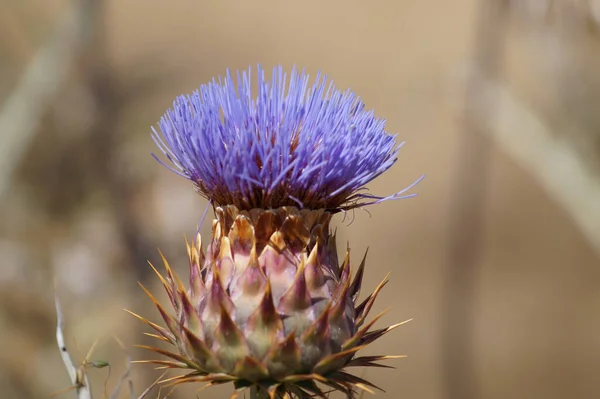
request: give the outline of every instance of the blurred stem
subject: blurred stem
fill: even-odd
[[[463,117],[464,125],[459,143],[459,163],[457,173],[458,179],[450,204],[449,245],[442,297],[442,323],[441,327],[442,373],[446,397],[450,399],[475,399],[479,397],[477,375],[473,348],[474,344],[476,285],[481,259],[482,238],[485,224],[484,213],[491,145],[490,141],[483,133],[483,122],[492,118],[493,105],[485,101],[481,102],[479,76],[473,75],[468,79],[466,97],[466,111]],[[476,72],[494,78],[498,75],[506,26],[506,5],[504,0],[480,0],[475,23],[474,63]]]
[[[570,145],[568,131],[561,137],[553,133],[547,124],[505,86],[490,79],[480,81],[485,97],[494,98],[497,117],[493,122],[482,119],[482,123],[489,123],[490,127],[486,131],[498,146],[530,173],[536,180],[568,213],[572,220],[599,255],[600,252],[600,180],[585,163],[584,158]]]
[[[269,395],[263,390],[260,390],[258,386],[254,385],[250,387],[250,398],[248,399],[269,399]]]
[[[0,201],[8,193],[13,181],[13,177],[17,169],[39,129],[39,125],[49,106],[67,78],[74,60],[82,49],[89,45],[89,35],[85,34],[88,19],[82,17],[91,13],[89,0],[75,0],[59,19],[50,38],[34,55],[20,78],[14,90],[4,102],[0,111]]]
[[[88,17],[90,22],[86,33],[90,38],[91,45],[83,60],[87,82],[87,87],[95,103],[95,122],[90,132],[90,144],[94,146],[94,161],[96,177],[110,198],[109,205],[120,232],[131,265],[138,281],[144,281],[148,275],[147,270],[147,258],[152,256],[153,251],[147,235],[141,225],[141,221],[136,216],[136,194],[139,189],[138,184],[125,174],[115,159],[116,150],[122,143],[122,137],[119,133],[118,127],[125,96],[122,89],[118,87],[109,59],[106,36],[107,2],[102,0],[85,0],[89,5]]]

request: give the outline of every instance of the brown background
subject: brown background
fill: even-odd
[[[352,225],[338,221],[341,244],[349,240],[356,264],[370,247],[365,287],[371,289],[391,270],[391,281],[380,298],[376,309],[392,308],[379,325],[415,318],[374,345],[368,353],[407,354],[409,358],[395,361],[396,370],[370,370],[365,376],[388,391],[377,398],[459,398],[465,383],[474,390],[463,398],[600,398],[600,265],[598,254],[560,206],[517,161],[485,139],[474,140],[466,152],[462,136],[465,130],[463,77],[476,52],[477,8],[476,0],[316,1],[176,1],[116,0],[103,2],[96,38],[72,64],[67,80],[53,99],[19,167],[0,211],[0,370],[1,398],[39,398],[70,385],[54,342],[53,275],[57,280],[73,356],[80,360],[95,339],[101,340],[92,358],[110,361],[109,393],[124,369],[125,355],[111,337],[116,335],[129,346],[144,341],[141,324],[121,310],[127,308],[156,319],[157,315],[134,282],[139,279],[160,292],[143,260],[157,260],[155,247],[160,247],[180,272],[185,273],[183,234],[192,235],[206,207],[187,182],[159,166],[149,155],[155,149],[148,133],[177,94],[188,92],[229,68],[235,70],[260,63],[269,70],[275,64],[305,66],[312,75],[323,70],[343,89],[351,87],[406,143],[394,168],[370,185],[371,192],[385,195],[399,190],[424,173],[428,176],[416,189],[418,198],[372,206],[367,212],[357,211]],[[582,117],[563,104],[546,39],[560,26],[561,18],[543,21],[512,17],[502,28],[506,43],[503,69],[506,82],[522,99],[545,115],[553,115],[554,127]],[[52,33],[52,27],[71,1],[1,0],[0,21],[0,99],[7,99],[36,51]],[[484,151],[485,166],[473,164],[471,170],[483,169],[482,196],[468,215],[482,216],[483,228],[462,251],[476,253],[473,264],[465,266],[474,291],[454,292],[445,269],[455,267],[448,249],[465,233],[456,219],[461,196],[475,195],[470,190],[460,191],[469,151]],[[577,42],[579,78],[591,97],[598,54],[593,28]],[[451,328],[469,337],[465,355],[447,359],[449,345],[461,349],[465,340],[446,340],[448,301],[458,301],[474,318]],[[134,366],[134,382],[138,395],[155,376],[148,366]],[[90,372],[96,397],[102,398],[107,369]],[[201,398],[228,397],[229,388],[212,388],[199,394]],[[182,388],[172,398],[193,398],[195,388]],[[581,131],[594,135],[596,125],[583,123]],[[595,102],[583,101],[593,120]],[[147,356],[143,351],[131,350],[135,359]],[[72,391],[59,397],[75,397]]]

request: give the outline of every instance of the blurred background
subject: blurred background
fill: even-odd
[[[145,261],[157,262],[159,246],[177,270],[185,275],[187,264],[183,235],[192,236],[207,204],[187,182],[154,162],[150,130],[178,94],[188,93],[215,76],[260,63],[268,70],[279,63],[289,70],[293,65],[327,73],[341,89],[351,88],[406,142],[396,166],[370,185],[372,193],[385,195],[398,191],[425,172],[428,176],[415,190],[418,198],[378,205],[355,213],[352,225],[337,218],[341,243],[349,240],[356,265],[369,246],[365,289],[372,288],[391,270],[391,280],[376,305],[378,310],[393,307],[378,325],[415,318],[373,345],[369,354],[406,354],[409,358],[395,361],[396,370],[357,371],[387,391],[378,398],[452,399],[537,398],[600,398],[600,73],[600,2],[595,0],[476,0],[314,1],[0,0],[0,390],[2,398],[40,398],[71,385],[55,342],[54,280],[63,306],[67,343],[73,360],[81,363],[94,340],[99,342],[89,360],[107,361],[112,368],[87,369],[96,398],[110,397],[126,367],[128,356],[142,360],[150,355],[130,345],[149,342],[141,333],[149,330],[121,309],[127,308],[156,320],[158,316],[136,282],[162,292]],[[136,365],[131,371],[136,397],[159,375],[150,366]],[[229,397],[229,386],[200,391],[199,398]],[[183,387],[170,398],[193,398],[197,387]],[[75,398],[74,390],[56,397]],[[208,237],[208,222],[200,230]],[[131,397],[125,388],[119,398]]]

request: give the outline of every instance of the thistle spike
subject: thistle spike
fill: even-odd
[[[182,282],[174,272],[170,266],[164,255],[162,251],[158,250],[160,256],[163,262],[166,272],[167,270],[168,281],[171,281],[171,286],[173,291],[185,292],[185,288]]]
[[[242,378],[247,381],[258,381],[265,380],[269,378],[269,374],[268,370],[262,363],[250,356],[246,356],[236,364],[233,373],[240,376]]]
[[[232,259],[233,257],[232,249],[230,240],[228,236],[225,236],[220,239],[219,256],[218,254],[219,258],[223,259],[224,258],[228,258]]]
[[[190,368],[196,369],[199,366],[185,356],[183,355],[167,351],[159,348],[142,345],[134,345],[134,347],[151,351],[171,358],[178,361],[186,364]]]
[[[193,255],[192,248],[188,239],[186,235],[184,235],[185,245],[186,243],[186,249],[188,256],[189,261],[192,262],[193,260]]]
[[[271,376],[276,379],[284,378],[289,375],[287,370],[292,369],[299,369],[301,366],[301,352],[296,342],[295,333],[291,332],[282,342],[274,342],[271,349],[263,362],[267,367]]]
[[[170,301],[174,308],[177,309],[178,303],[176,302],[175,293],[172,284],[168,282],[167,281],[162,275],[155,267],[152,263],[148,261],[149,266],[151,267],[154,272],[158,277],[165,290]]]
[[[283,295],[279,301],[277,309],[284,314],[289,315],[305,310],[311,305],[311,300],[306,281],[304,271],[304,261],[302,260],[298,266],[297,272],[291,285],[287,291]]]
[[[314,298],[325,298],[328,296],[326,282],[326,278],[321,264],[320,264],[318,255],[320,248],[317,242],[312,249],[305,262],[305,277],[310,295]]]
[[[374,341],[384,335],[400,326],[412,321],[412,319],[408,319],[408,320],[398,323],[388,327],[369,332],[365,334],[361,340],[362,345],[366,345]]]
[[[311,233],[311,241],[309,245],[315,246],[313,245],[319,244],[321,250],[326,248],[326,240],[329,235],[326,227],[322,224],[318,224],[312,228]],[[332,266],[336,268],[339,266],[336,263],[335,267],[333,264]],[[329,264],[327,261],[325,263]]]
[[[334,320],[339,318],[345,313],[348,302],[351,298],[349,296],[350,284],[350,280],[351,279],[347,278],[341,281],[334,295],[334,304],[331,315],[331,319]]]
[[[157,334],[149,333],[142,333],[146,336],[157,339],[158,340],[169,343],[171,342],[166,338],[163,336]]]
[[[337,230],[335,230],[327,236],[326,244],[324,247],[325,251],[324,260],[331,268],[335,276],[339,275],[339,266],[337,246]]]
[[[298,387],[307,392],[307,398],[315,397],[323,399],[327,399],[326,393],[322,391],[316,384],[313,380],[307,380],[301,382],[297,384]]]
[[[248,264],[238,279],[237,283],[241,288],[240,292],[244,297],[248,298],[256,296],[263,293],[267,282],[267,278],[262,270],[260,266],[255,247],[253,247],[248,258]]]
[[[278,253],[282,252],[286,246],[286,244],[283,233],[280,231],[275,231],[270,237],[269,241],[270,247],[275,249]]]
[[[408,357],[405,355],[386,355],[384,356],[365,356],[352,359],[347,365],[346,367],[362,367],[366,366],[370,367],[389,368],[394,368],[396,367],[375,363],[375,362],[383,360],[399,359]]]
[[[268,283],[268,279],[264,274],[259,265],[255,250],[253,248],[248,261],[248,265],[232,286],[234,286],[230,293],[231,298],[236,307],[236,320],[246,321],[257,308],[263,299],[265,288]]]
[[[177,336],[177,329],[175,321],[169,316],[162,306],[154,296],[144,287],[142,283],[138,282],[138,284],[154,304],[159,312],[159,313],[165,322],[168,328],[174,336]]]
[[[365,268],[367,253],[368,255],[368,247],[358,268],[354,276],[352,283],[350,287],[350,293],[352,301],[356,304],[357,301],[360,294],[360,291]]]
[[[356,316],[357,314],[356,324],[359,328],[363,324],[371,309],[379,293],[388,282],[390,273],[388,273],[370,296],[362,303],[356,309]]]
[[[266,211],[255,209],[257,210],[251,210],[252,219],[254,222],[254,226],[255,238],[257,246],[257,251],[260,252],[268,245],[273,233],[277,230],[277,226],[275,224],[275,216],[271,210],[264,210]]]
[[[286,243],[282,233],[277,231],[271,235],[269,244],[263,250],[259,258],[259,262],[265,274],[270,281],[273,294],[276,299],[280,298],[290,286],[290,274],[297,271],[296,259],[286,246]]]
[[[125,311],[135,317],[139,320],[143,322],[152,328],[156,331],[169,342],[172,344],[175,344],[175,339],[173,334],[167,330],[139,315],[133,312],[126,309],[124,309]]]
[[[185,293],[181,295],[181,300],[184,318],[183,325],[188,328],[201,338],[204,338],[204,327],[202,322],[194,306],[190,301],[190,300]]]
[[[280,229],[283,235],[286,239],[287,244],[293,252],[298,252],[305,248],[309,243],[310,232],[304,224],[301,218],[296,215],[289,215],[284,221]]]
[[[213,263],[212,272],[213,278],[206,299],[206,304],[201,319],[206,328],[206,335],[209,339],[211,335],[210,326],[215,326],[218,324],[221,314],[221,310],[224,306],[228,313],[233,310],[234,306],[230,298],[224,290],[219,275],[219,270]]]
[[[183,325],[182,329],[185,339],[185,343],[191,353],[194,360],[200,367],[202,371],[218,370],[220,366],[218,361],[211,351],[202,339],[196,335]]]
[[[215,339],[219,346],[217,350],[217,355],[223,368],[228,372],[232,372],[237,362],[242,359],[250,355],[250,351],[243,335],[239,329],[234,323],[225,307],[221,307],[221,312],[220,321],[215,333]]]
[[[323,311],[312,325],[302,334],[301,339],[304,343],[308,343],[312,341],[318,340],[321,336],[327,336],[328,334],[329,325],[328,321],[332,306],[332,302],[329,302]]]
[[[340,372],[335,373],[344,380],[350,383],[354,386],[358,388],[373,394],[375,392],[368,388],[373,388],[378,390],[382,392],[386,392],[384,390],[370,382],[366,380],[356,376],[343,371],[338,371]]]
[[[322,359],[314,368],[314,372],[318,374],[325,375],[332,371],[340,369],[340,365],[346,364],[351,357],[358,351],[364,348],[367,345],[359,346],[340,352],[334,353]]]
[[[234,256],[242,256],[250,253],[251,249],[256,245],[254,229],[247,217],[243,216],[235,219],[233,223],[233,226],[229,232],[228,236],[232,245]],[[238,262],[236,258],[236,263],[244,263],[242,262]]]
[[[186,238],[186,245],[188,252],[189,257],[190,275],[190,294],[193,299],[197,298],[200,299],[205,294],[206,288],[202,278],[201,267],[203,255],[200,255],[201,251],[198,251],[196,247],[191,247]],[[197,307],[199,306],[199,302],[192,304]]]
[[[212,237],[215,239],[219,239],[222,237],[223,233],[221,225],[219,222],[219,210],[217,209],[215,213],[217,218],[213,220],[212,225]]]
[[[263,359],[267,353],[273,342],[277,342],[282,339],[283,323],[276,310],[273,299],[269,282],[267,281],[264,294],[261,303],[248,320],[247,326],[250,348],[258,359]]]
[[[343,343],[342,350],[350,349],[355,346],[360,344],[361,340],[372,326],[385,314],[389,311],[384,309],[384,311],[375,316],[369,323],[357,331],[350,339]]]
[[[220,247],[220,251],[218,257],[219,261],[217,263],[219,270],[219,274],[222,286],[227,289],[232,278],[233,278],[236,271],[236,264],[234,264],[231,243],[230,239],[226,236],[221,238]]]
[[[232,281],[235,277],[237,270],[236,264],[234,262],[231,258],[223,258],[218,261],[218,264],[220,283],[225,290],[229,291]]]
[[[341,266],[339,278],[340,282],[344,282],[350,278],[351,271],[350,262],[350,249],[348,245],[345,255],[344,260]]]
[[[330,333],[329,322],[329,315],[331,307],[331,302],[329,302],[324,310],[314,323],[305,331],[302,333],[301,340],[301,345],[303,349],[302,356],[302,360],[305,366],[309,368],[311,364],[315,364],[315,359],[317,363],[319,359],[328,356],[332,352],[329,340],[324,340],[323,337],[328,337]]]
[[[153,364],[162,366],[165,368],[167,368],[184,369],[188,367],[185,363],[181,362],[164,360],[132,360],[131,363],[134,364]]]

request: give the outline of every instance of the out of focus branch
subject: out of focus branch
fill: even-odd
[[[551,133],[549,128],[524,104],[520,103],[506,88],[492,80],[479,75],[478,79],[480,88],[479,95],[487,99],[479,98],[483,103],[494,102],[494,110],[496,117],[492,120],[480,121],[490,125],[484,131],[492,137],[496,143],[532,174],[552,197],[563,206],[589,242],[600,252],[600,178],[593,173],[569,143],[565,141],[569,134],[556,135]]]
[[[140,395],[137,399],[142,399],[146,398],[149,393],[155,388],[167,373],[165,370],[149,387],[147,387]],[[160,396],[160,389],[159,391],[159,398]]]
[[[123,103],[124,93],[117,89],[117,83],[108,61],[106,39],[106,2],[99,0],[72,0],[71,5],[64,13],[47,43],[38,50],[14,90],[0,110],[0,201],[4,198],[12,185],[14,175],[39,130],[39,124],[62,86],[68,78],[76,59],[83,79],[81,87],[90,97],[93,103],[94,119],[90,129],[84,133],[94,148],[93,168],[88,175],[97,178],[100,187],[106,190],[111,198],[110,204],[135,270],[143,280],[146,269],[146,259],[152,247],[133,211],[136,187],[133,181],[118,170],[113,161],[115,147],[120,144],[121,137],[118,132],[118,121]]]
[[[487,128],[470,109],[479,102],[481,88],[478,81],[470,79],[466,86],[466,111],[463,115],[464,124],[459,142],[459,164],[457,170],[457,178],[451,198],[449,212],[451,216],[448,233],[448,251],[444,273],[444,282],[441,307],[442,317],[440,332],[442,355],[441,363],[445,389],[445,397],[449,399],[474,399],[480,397],[479,390],[478,370],[475,363],[474,346],[476,287],[481,262],[482,238],[485,225],[484,212],[486,199],[491,143],[483,132]],[[507,6],[505,0],[479,0],[474,29],[473,62],[484,75],[495,78],[499,75],[503,60],[503,54],[507,23]],[[493,104],[487,103],[482,107],[486,120],[496,118]]]
[[[138,205],[135,201],[140,183],[126,174],[115,162],[115,150],[122,142],[123,137],[119,133],[119,122],[126,97],[124,91],[119,85],[109,61],[106,32],[107,1],[99,0],[85,0],[93,4],[89,30],[92,37],[89,49],[84,56],[84,72],[85,86],[95,105],[94,123],[88,132],[90,143],[94,146],[93,157],[94,170],[91,172],[97,180],[98,185],[104,189],[110,198],[109,204],[120,231],[122,241],[129,257],[129,261],[137,274],[137,280],[142,281],[147,277],[147,258],[152,251],[149,238],[134,210]]]
[[[593,23],[596,27],[600,27],[600,0],[507,0],[512,12],[515,11],[525,17],[537,22],[554,19],[563,19],[565,11],[576,15],[580,22],[588,22]]]
[[[86,369],[88,367],[102,368],[109,366],[108,363],[101,361],[90,361],[88,358],[96,345],[94,344],[81,364],[77,366],[73,363],[65,343],[63,328],[64,326],[64,319],[58,297],[55,291],[55,304],[57,319],[56,339],[63,362],[68,373],[72,386],[58,392],[53,395],[73,389],[75,389],[77,395],[77,399],[92,399],[91,389]],[[127,360],[127,365],[126,369],[119,379],[110,399],[117,399],[124,382],[127,382],[129,391],[129,398],[135,399],[133,383],[131,376],[131,369],[132,363],[130,355],[126,350],[124,345],[119,339],[115,339],[126,354]],[[137,399],[143,399],[154,389],[167,372],[163,372],[160,377],[153,382]]]
[[[71,383],[76,391],[78,399],[91,399],[91,392],[88,378],[84,367],[76,367],[70,356],[65,343],[63,328],[64,321],[58,297],[55,292],[55,303],[57,318],[57,323],[56,336],[57,342],[61,356],[70,378]]]
[[[24,72],[14,91],[5,102],[0,112],[0,199],[4,197],[11,185],[13,176],[26,151],[33,139],[43,116],[67,76],[73,60],[90,36],[86,31],[87,22],[85,18],[90,14],[86,11],[91,2],[87,0],[77,0],[73,6],[68,8],[56,26],[55,31],[46,44],[39,49]]]
[[[127,381],[131,399],[135,399],[133,386],[133,382],[131,378],[132,359],[129,353],[127,353],[125,346],[118,338],[115,338],[117,342],[121,348],[126,354],[127,362],[127,366],[125,372],[121,376],[118,381],[113,393],[110,397],[110,399],[117,399],[122,386],[125,381]]]

